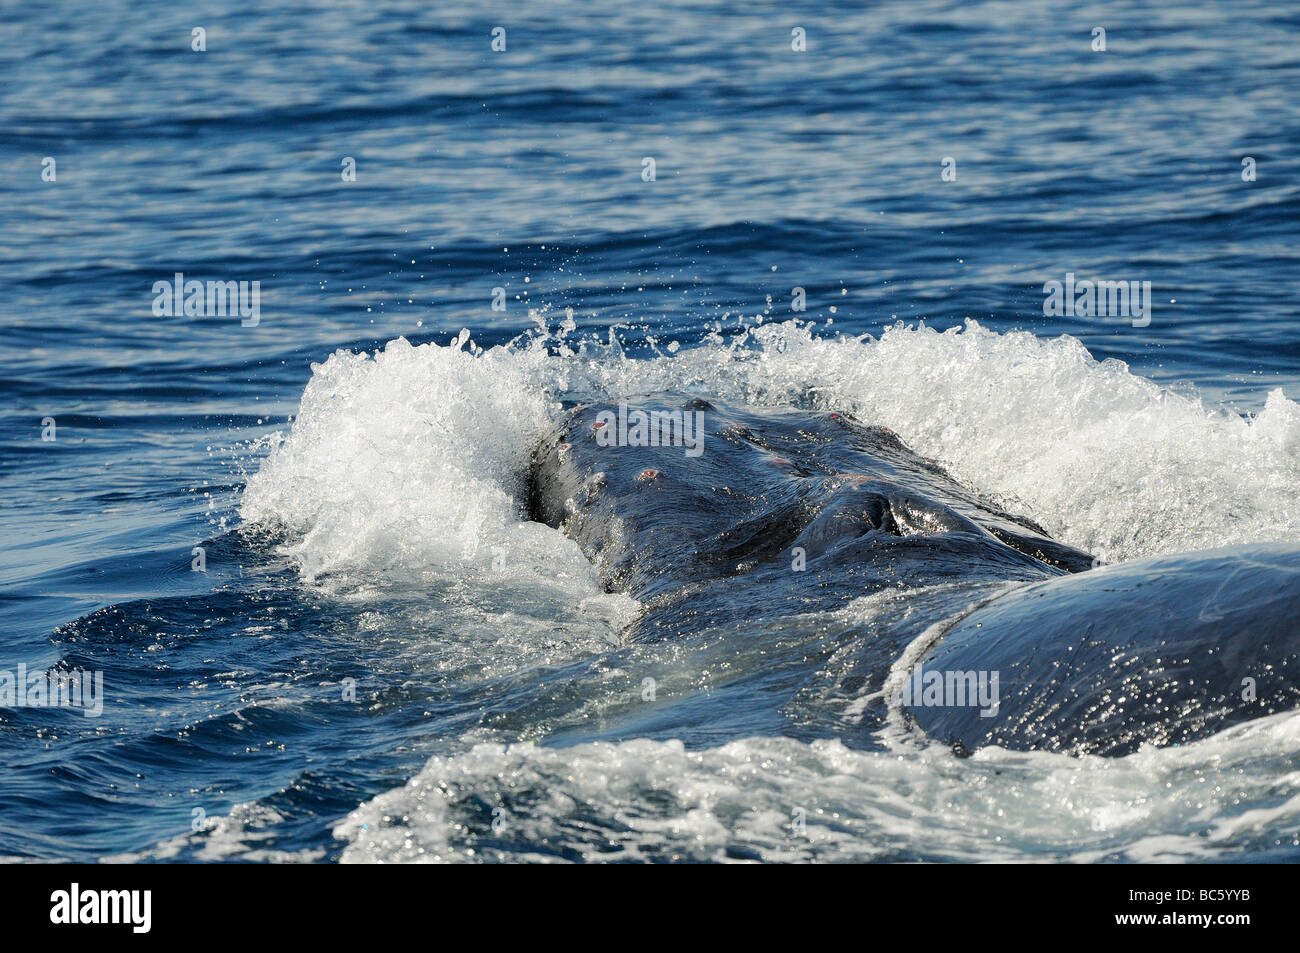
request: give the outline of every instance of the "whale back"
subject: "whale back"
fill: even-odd
[[[1146,744],[1159,746],[1188,743],[1244,721],[1300,707],[1300,547],[1279,544],[1235,547],[1146,559],[1018,589],[961,619],[905,675],[914,686],[906,712],[928,735],[967,750],[993,744],[1008,748],[1123,756]],[[996,712],[968,703],[927,705],[920,688],[930,673],[958,685],[950,673],[999,676]]]

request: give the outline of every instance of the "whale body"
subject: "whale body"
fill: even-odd
[[[845,685],[858,694],[877,694],[909,725],[963,753],[990,746],[1123,756],[1141,746],[1187,743],[1249,719],[1300,706],[1300,546],[1242,546],[1100,567],[1091,555],[1053,539],[1033,521],[1006,511],[905,446],[888,428],[864,424],[847,412],[744,407],[672,392],[570,408],[534,452],[528,502],[533,518],[561,529],[578,543],[610,589],[635,597],[645,608],[625,636],[632,641],[670,640],[710,627],[764,622],[831,612],[871,593],[933,592],[925,619],[884,632]]]
[[[988,716],[970,706],[913,706],[907,710],[924,732],[969,750],[985,745],[1121,755],[1148,743],[1159,746],[1189,742],[1250,719],[1300,707],[1300,546],[1270,545],[1233,547],[1138,560],[1044,585],[1030,585],[997,599],[952,625],[909,673],[915,683],[917,671],[999,671],[1001,693],[998,711]]]

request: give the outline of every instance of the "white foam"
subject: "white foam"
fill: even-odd
[[[555,413],[541,389],[530,382],[526,364],[502,348],[485,353],[465,348],[465,335],[448,346],[413,346],[400,338],[373,355],[338,352],[314,367],[290,433],[277,444],[248,482],[240,508],[247,523],[280,524],[294,536],[290,551],[309,581],[328,573],[379,571],[395,574],[425,569],[477,567],[535,562],[556,548],[563,562],[580,556],[557,535],[518,527],[528,455]]]
[[[205,818],[200,830],[176,835],[164,840],[149,850],[113,855],[103,858],[105,863],[137,863],[175,860],[183,858],[190,862],[222,862],[234,859],[251,863],[314,863],[323,860],[325,852],[318,848],[287,851],[270,846],[280,834],[277,826],[285,820],[278,811],[260,803],[243,803],[232,806],[228,815]]]
[[[998,335],[973,323],[963,333],[893,330],[868,349],[868,359],[837,382],[836,393],[851,401],[862,415],[889,425],[918,451],[942,459],[965,482],[1030,514],[1060,539],[1113,560],[1254,541],[1295,541],[1300,535],[1300,408],[1277,390],[1268,396],[1265,408],[1254,420],[1207,406],[1193,393],[1172,392],[1133,374],[1121,361],[1096,362],[1075,338],[1040,339],[1024,331]]]
[[[1191,861],[1228,857],[1245,848],[1292,843],[1300,834],[1300,799],[1278,796],[1277,769],[1300,756],[1300,714],[1292,713],[1255,722],[1193,745],[1146,750],[1118,759],[983,749],[965,760],[932,743],[909,754],[854,751],[837,742],[755,737],[704,750],[686,750],[679,741],[634,740],[560,748],[482,743],[456,756],[435,758],[408,784],[364,804],[336,827],[335,836],[345,841],[344,862],[556,860],[548,845],[564,845],[571,860],[679,859],[709,861],[754,857],[769,861],[910,859],[1090,861],[1112,856],[1135,860]]]

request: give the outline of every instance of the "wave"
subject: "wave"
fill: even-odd
[[[1277,783],[1300,755],[1300,714],[1288,713],[1255,722],[1188,746],[1143,750],[1121,759],[985,749],[962,759],[937,743],[918,747],[911,755],[851,750],[838,741],[753,738],[693,751],[678,741],[633,740],[555,748],[527,745],[478,744],[462,754],[435,758],[407,784],[363,804],[335,828],[344,862],[641,861],[1131,861],[1164,862],[1228,859],[1245,848],[1264,853],[1300,838],[1300,800]]]
[[[1064,542],[1115,561],[1237,543],[1291,541],[1300,537],[1300,407],[1276,389],[1253,417],[1207,404],[1195,391],[1161,387],[1115,360],[1098,361],[1072,336],[1044,340],[1026,332],[995,333],[972,321],[949,331],[897,324],[876,337],[836,335],[833,326],[789,321],[756,325],[725,337],[719,328],[693,347],[651,339],[647,355],[633,355],[617,338],[570,340],[569,330],[529,333],[507,344],[480,349],[465,331],[448,343],[413,346],[401,337],[375,353],[338,352],[315,366],[290,431],[268,438],[269,453],[248,480],[239,509],[245,524],[277,525],[292,536],[287,550],[308,582],[343,576],[374,580],[443,575],[504,565],[588,574],[578,549],[555,531],[524,521],[529,453],[566,403],[667,389],[763,405],[849,410],[865,423],[889,426],[918,453],[938,459],[960,480],[1012,511],[1027,515]]]

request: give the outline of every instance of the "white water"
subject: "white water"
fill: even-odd
[[[898,326],[874,338],[820,339],[789,321],[648,360],[629,360],[618,345],[585,343],[549,356],[540,344],[480,351],[465,342],[414,347],[400,338],[375,355],[338,353],[314,368],[292,428],[250,479],[240,512],[246,522],[283,522],[296,536],[293,554],[308,579],[327,572],[369,570],[377,573],[490,564],[492,546],[505,547],[512,566],[540,557],[518,522],[528,453],[556,415],[561,397],[607,397],[669,389],[754,403],[848,409],[867,422],[889,426],[916,451],[943,461],[960,480],[1034,518],[1060,539],[1113,561],[1250,541],[1293,541],[1300,537],[1300,406],[1275,390],[1253,420],[1206,405],[1196,395],[1165,390],[1116,361],[1096,362],[1075,338],[1041,339],[1027,332],[993,333],[976,324],[946,333]]]
[[[906,754],[853,751],[836,741],[801,742],[784,738],[743,739],[717,748],[688,751],[677,741],[634,740],[560,748],[486,743],[449,758],[435,757],[409,784],[365,803],[334,830],[346,843],[344,862],[546,860],[554,855],[538,846],[551,840],[575,848],[580,859],[728,859],[727,847],[740,845],[765,860],[875,860],[879,859],[1208,861],[1248,846],[1300,845],[1300,714],[1291,713],[1252,723],[1188,747],[1141,751],[1121,760],[983,749],[966,760],[933,743]],[[500,806],[496,831],[483,804]]]

